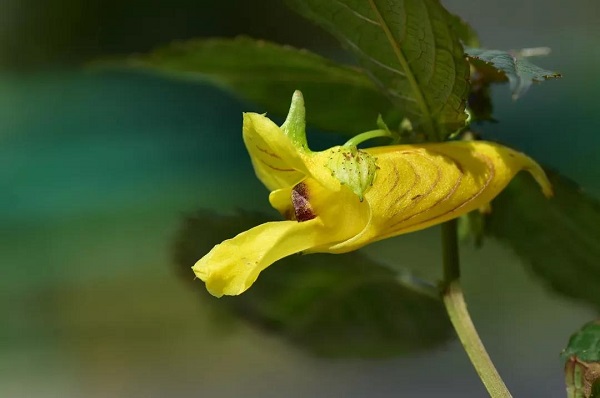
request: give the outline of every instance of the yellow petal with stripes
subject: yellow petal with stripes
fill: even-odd
[[[550,196],[552,192],[551,186],[540,166],[528,156],[501,145],[489,142],[479,141],[468,142],[462,141],[434,144],[390,146],[365,150],[376,157],[378,169],[373,186],[364,196],[371,209],[371,217],[365,229],[359,234],[330,248],[330,252],[344,252],[356,249],[370,242],[426,228],[455,218],[486,205],[503,190],[513,177],[521,170],[530,172],[542,188],[545,195]]]

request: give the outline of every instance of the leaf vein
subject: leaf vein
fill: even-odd
[[[380,23],[365,16],[339,0],[335,0],[336,3],[341,6],[345,8],[358,18],[363,20],[371,24],[378,26],[380,26]]]
[[[410,68],[406,59],[401,49],[399,44],[394,37],[389,27],[374,1],[375,0],[368,0],[371,7],[380,23],[381,28],[384,32],[390,44],[399,63],[405,71],[407,79],[414,93],[416,101],[422,113],[425,117],[425,121],[428,126],[428,130],[432,131],[436,131],[433,125],[427,104],[415,76]]]

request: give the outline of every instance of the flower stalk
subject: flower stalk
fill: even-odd
[[[465,351],[484,385],[492,398],[513,398],[496,369],[479,336],[468,312],[460,282],[460,268],[456,219],[443,223],[442,225],[443,263],[444,279],[442,289],[442,298],[450,319]]]

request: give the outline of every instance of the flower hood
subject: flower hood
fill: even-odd
[[[487,205],[521,169],[530,172],[547,196],[551,195],[551,187],[543,171],[537,163],[525,155],[499,144],[481,141],[466,141],[377,147],[363,150],[352,146],[338,146],[319,152],[310,151],[306,142],[304,100],[298,90],[294,95],[287,119],[280,128],[264,115],[245,112],[243,119],[243,138],[257,176],[270,191],[269,201],[286,219],[257,226],[217,245],[193,266],[196,276],[205,282],[210,293],[216,296],[240,294],[249,288],[262,270],[283,257],[300,252],[318,252],[341,253],[355,250],[371,242],[436,225]]]

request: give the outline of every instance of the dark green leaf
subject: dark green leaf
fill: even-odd
[[[588,195],[573,182],[555,173],[547,172],[556,194],[553,198],[547,199],[542,195],[539,187],[528,175],[521,173],[492,203],[492,212],[487,222],[486,228],[488,233],[507,243],[531,267],[533,271],[555,290],[567,296],[583,300],[600,309],[600,203]]]
[[[583,326],[580,330],[573,334],[570,339],[566,349],[562,352],[561,356],[565,361],[571,357],[576,356],[580,361],[591,362],[600,362],[600,321],[592,321]]]
[[[474,80],[472,81],[471,90],[468,100],[469,108],[473,121],[482,121],[497,122],[493,117],[493,106],[491,98],[490,87],[489,82],[485,82]]]
[[[262,273],[255,284],[246,292],[239,296],[218,299],[208,296],[203,285],[195,280],[194,287],[219,311],[232,313],[254,325],[283,337],[300,347],[318,355],[374,357],[397,355],[409,351],[428,348],[445,341],[451,336],[451,327],[444,309],[435,289],[419,283],[405,275],[401,278],[393,271],[380,265],[358,252],[339,255],[316,254],[291,256],[277,262]],[[188,218],[180,232],[175,247],[176,259],[188,281],[192,280],[191,265],[210,250],[213,245],[238,233],[268,220],[263,216],[251,213],[241,213],[235,216],[220,216],[202,210],[196,216]]]
[[[594,321],[587,324],[577,332],[571,336],[567,347],[560,355],[565,362],[565,378],[567,386],[568,398],[598,398],[600,391],[600,321]]]
[[[484,214],[479,210],[474,210],[462,216],[458,220],[458,235],[461,243],[471,243],[476,247],[481,247],[483,243],[485,221]]]
[[[480,76],[474,78],[474,80],[483,80],[487,82],[500,82],[509,81],[513,98],[515,99],[523,95],[529,88],[533,82],[540,82],[548,79],[562,77],[559,73],[553,72],[539,67],[533,64],[524,56],[517,53],[498,50],[491,50],[476,48],[466,48],[465,50],[469,60],[476,69]]]
[[[426,133],[430,139],[440,140],[464,126],[466,118],[465,109],[468,88],[469,67],[450,15],[437,0],[289,0],[290,5],[301,14],[314,21],[336,36],[344,45],[358,57],[362,65],[403,114],[410,119],[415,130]]]
[[[600,379],[597,379],[593,384],[591,394],[589,398],[600,398]]]
[[[310,52],[263,41],[241,37],[234,39],[214,39],[179,42],[158,49],[148,54],[133,55],[127,59],[103,63],[109,66],[136,68],[159,72],[168,76],[194,81],[206,81],[215,83],[260,106],[260,111],[281,116],[287,115],[292,94],[297,89],[303,92],[308,107],[307,116],[309,125],[326,130],[349,134],[359,133],[375,128],[378,114],[383,114],[388,123],[399,123],[400,118],[391,114],[392,104],[362,71],[356,68],[341,65]]]

